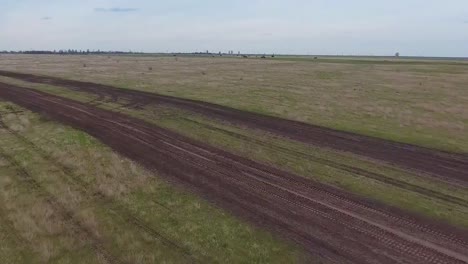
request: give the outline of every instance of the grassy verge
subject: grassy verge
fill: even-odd
[[[0,220],[15,223],[9,233],[3,234],[0,250],[0,259],[11,259],[12,263],[19,262],[74,263],[100,263],[107,254],[122,262],[139,263],[233,262],[266,263],[291,263],[307,259],[299,249],[278,240],[268,233],[249,226],[221,210],[214,207],[193,195],[173,187],[158,177],[156,172],[151,172],[118,155],[86,134],[50,121],[39,115],[24,110],[10,103],[0,102],[0,111],[5,127],[0,130],[0,145],[3,153],[0,165],[2,176],[0,182]],[[15,237],[24,241],[24,247],[16,247]]]
[[[102,102],[97,106],[110,110],[122,112],[183,134],[190,137],[252,159],[278,167],[318,181],[337,186],[350,191],[400,208],[448,222],[461,227],[468,227],[468,190],[432,179],[428,176],[420,175],[373,161],[363,159],[350,154],[335,152],[305,145],[292,141],[244,128],[236,127],[179,110],[160,106],[147,106],[142,109],[129,109],[120,106],[129,103],[121,100],[121,102]],[[84,102],[92,101],[95,97],[89,94],[76,92],[61,88],[43,85],[29,85],[33,87],[54,94]],[[464,204],[458,204],[416,191],[412,188],[403,188],[387,181],[395,181],[427,190],[432,191],[461,200]],[[378,178],[372,178],[363,173],[346,170],[350,167],[357,168],[380,176]]]

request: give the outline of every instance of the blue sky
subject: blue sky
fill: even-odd
[[[252,53],[316,54],[391,55],[398,51],[403,55],[428,56],[468,56],[468,0],[395,0],[391,1],[367,0],[216,0],[175,0],[169,1],[131,0],[0,0],[0,50],[59,49],[88,49],[144,51],[148,52],[225,51],[231,50]]]

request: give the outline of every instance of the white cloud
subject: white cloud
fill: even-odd
[[[124,7],[126,8],[118,7],[114,7],[110,8],[94,8],[94,11],[97,12],[110,12],[121,13],[130,12],[134,12],[138,11],[138,8],[132,8]]]

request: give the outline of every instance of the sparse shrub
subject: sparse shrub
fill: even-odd
[[[202,75],[206,75],[206,72],[204,71],[202,71]]]
[[[83,67],[86,68],[88,66],[85,64],[83,64]]]
[[[151,71],[154,69],[152,67],[148,67],[148,70]]]

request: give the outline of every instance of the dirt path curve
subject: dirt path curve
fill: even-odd
[[[232,154],[219,149],[208,146],[175,133],[124,115],[33,90],[0,83],[0,97],[18,104],[31,110],[45,114],[56,120],[85,131],[99,139],[117,151],[141,163],[149,168],[157,170],[169,180],[179,184],[203,196],[218,205],[256,224],[267,228],[300,244],[307,250],[330,263],[468,263],[468,232],[446,225],[412,215],[395,208],[376,203],[332,187],[315,182]]]
[[[444,152],[407,144],[400,143],[331,129],[304,123],[248,112],[214,104],[198,101],[133,90],[123,89],[105,85],[71,80],[5,71],[0,71],[0,75],[31,82],[55,85],[86,92],[94,93],[101,97],[106,97],[115,101],[120,98],[130,100],[130,105],[142,105],[154,103],[159,104],[164,104],[198,113],[203,115],[275,134],[305,143],[360,155],[410,169],[423,172],[453,183],[468,186],[468,156]]]

